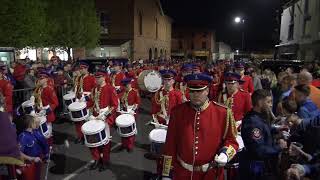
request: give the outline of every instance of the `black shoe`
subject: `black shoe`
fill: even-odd
[[[76,144],[83,143],[83,139],[82,138],[78,138],[73,142]]]
[[[128,153],[132,153],[133,151],[133,149],[130,149],[128,148],[126,149]]]
[[[99,164],[99,163],[100,162],[95,160],[90,166],[89,168],[90,170],[94,170],[98,168]]]
[[[105,163],[101,162],[99,168],[99,172],[105,171],[108,167],[108,163]]]

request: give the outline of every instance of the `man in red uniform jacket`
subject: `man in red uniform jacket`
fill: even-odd
[[[7,68],[5,65],[1,65],[0,68],[0,91],[2,95],[3,95],[5,100],[5,104],[4,111],[10,113],[12,113],[13,109],[13,99],[12,101],[13,93],[13,87],[10,82],[5,79],[5,72]]]
[[[20,87],[18,88],[23,88],[23,83],[27,68],[26,67],[25,63],[25,59],[20,59],[16,66],[14,68],[13,76],[17,82],[18,84],[16,85]]]
[[[75,82],[76,90],[76,94],[78,99],[81,99],[83,95],[84,92],[88,93],[92,91],[96,85],[96,80],[93,76],[89,74],[88,70],[89,66],[87,63],[85,63],[81,62],[79,67],[81,76],[78,78],[76,78],[77,82]],[[81,130],[81,128],[84,122],[82,121],[78,121],[80,122],[75,122],[75,126],[77,137],[77,138],[75,141],[76,144],[81,143],[83,144],[84,143],[84,139],[83,134]]]
[[[106,128],[112,127],[114,125],[116,113],[116,110],[118,106],[118,98],[115,89],[110,85],[106,84],[105,80],[105,76],[107,76],[107,72],[100,70],[95,74],[97,85],[92,92],[91,97],[87,103],[87,107],[92,108],[93,110],[93,116],[98,117],[102,117],[107,124]],[[94,163],[90,165],[90,169],[96,169],[99,165],[99,171],[105,170],[108,163],[110,159],[111,143],[107,143],[109,144],[103,145],[98,147],[90,148],[91,153]],[[102,110],[108,107],[109,112],[104,115],[102,114],[104,110]],[[99,155],[102,154],[102,157]]]
[[[250,93],[251,95],[254,91],[253,81],[252,78],[249,76],[243,74],[245,73],[244,64],[242,62],[238,62],[236,63],[235,64],[235,72],[239,74],[240,74],[242,82],[243,81],[244,81],[242,85],[241,84],[241,89],[243,89],[245,91]]]
[[[45,72],[42,72],[38,73],[38,83],[33,95],[34,95],[35,99],[35,105],[38,111],[45,111],[47,120],[47,123],[48,127],[52,129],[52,122],[54,122],[56,117],[54,112],[57,107],[59,104],[58,99],[53,87],[49,86],[48,87],[48,82],[49,74]],[[50,147],[53,143],[53,137],[52,136],[47,140]]]
[[[240,89],[239,84],[243,82],[240,75],[236,73],[226,73],[224,77],[224,80],[226,84],[226,93],[221,95],[220,98],[220,102],[225,104],[227,107],[232,109],[237,126],[237,128],[239,128],[246,113],[250,111],[252,107],[251,98],[250,94]]]
[[[238,146],[235,136],[236,134],[235,124],[233,120],[231,110],[214,102],[210,102],[208,98],[209,90],[209,85],[213,79],[209,76],[204,74],[193,74],[186,77],[187,84],[190,91],[190,101],[177,106],[173,110],[170,116],[170,120],[163,152],[164,159],[162,175],[163,180],[173,179],[176,180],[184,180],[188,179],[199,180],[208,180],[217,179],[221,180],[224,178],[223,167],[227,162],[231,160],[236,153]]]
[[[111,78],[111,82],[114,87],[118,90],[120,89],[118,88],[122,86],[121,81],[126,78],[125,74],[122,72],[121,63],[119,61],[115,61],[113,64],[113,73]]]
[[[121,81],[123,85],[125,88],[119,95],[120,102],[119,106],[119,110],[122,111],[127,111],[130,109],[132,109],[131,113],[135,113],[135,119],[137,120],[138,107],[141,102],[139,95],[137,90],[132,88],[132,85],[133,79],[129,78],[127,78]],[[134,146],[135,139],[135,135],[128,137],[123,137],[121,138],[122,142],[122,147],[126,149],[128,152],[132,152],[132,150]]]
[[[180,76],[176,78],[176,88],[178,91],[179,89],[182,94],[182,102],[186,102],[190,100],[189,91],[185,82],[184,81],[184,77],[190,74],[192,74],[193,66],[192,64],[184,64],[181,68],[181,72]]]
[[[172,109],[177,105],[182,103],[182,94],[180,91],[176,90],[173,88],[174,82],[174,77],[176,74],[174,71],[170,70],[164,70],[159,72],[162,74],[163,82],[164,86],[157,92],[155,94],[152,100],[152,108],[151,112],[155,122],[157,123],[164,124],[168,124],[169,120],[169,116],[171,112]]]

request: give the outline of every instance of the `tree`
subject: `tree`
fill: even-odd
[[[38,47],[44,44],[47,38],[46,25],[46,16],[45,9],[46,5],[45,1],[37,0],[27,0],[29,1],[21,0],[2,0],[0,11],[1,18],[0,19],[0,46],[9,46],[18,48],[22,48],[27,46]]]
[[[77,48],[81,47],[90,48],[96,47],[98,43],[100,35],[100,24],[98,19],[96,15],[96,9],[93,0],[82,0],[80,4],[78,0],[57,0],[53,1],[49,1],[49,7],[48,14],[47,18],[51,25],[50,26],[49,32],[51,36],[50,40],[48,43],[49,46],[54,47],[58,47],[63,49],[67,51],[70,59],[70,48]]]

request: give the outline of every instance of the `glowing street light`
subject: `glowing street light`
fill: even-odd
[[[239,17],[235,17],[234,21],[236,22],[234,23],[240,23],[241,22],[241,18]]]

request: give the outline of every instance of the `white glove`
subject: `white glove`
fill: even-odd
[[[32,96],[31,95],[30,100],[33,104],[35,102],[35,98],[36,97]]]
[[[228,160],[228,158],[226,154],[224,153],[220,153],[218,157],[218,155],[215,156],[215,161],[218,165],[219,166],[225,166],[227,164]]]
[[[166,177],[162,177],[162,180],[172,180],[172,178]]]
[[[106,117],[104,113],[100,113],[102,114],[98,114],[100,115],[95,119],[100,120],[104,121]]]
[[[236,121],[236,127],[237,129],[240,125],[241,127],[242,122],[243,121]]]

